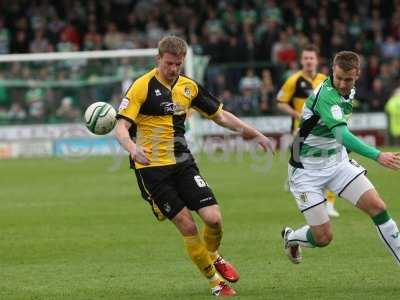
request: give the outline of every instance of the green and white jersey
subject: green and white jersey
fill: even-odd
[[[331,130],[335,127],[343,124],[347,125],[347,121],[352,113],[352,103],[355,93],[355,89],[353,89],[348,97],[341,96],[335,88],[333,84],[333,78],[329,77],[318,87],[314,91],[308,98],[303,109],[303,113],[299,131],[295,138],[291,148],[291,153],[290,164],[294,167],[308,169],[318,169],[330,167],[348,158],[347,152],[344,146],[337,142]]]

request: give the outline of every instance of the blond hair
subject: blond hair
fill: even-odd
[[[158,46],[158,51],[160,56],[161,56],[165,53],[169,53],[178,56],[185,56],[187,51],[187,43],[183,39],[176,36],[166,36],[159,41]]]
[[[334,66],[336,65],[345,71],[349,71],[353,69],[355,69],[359,70],[360,68],[360,58],[358,54],[352,51],[341,51],[336,54],[334,58],[333,64]]]

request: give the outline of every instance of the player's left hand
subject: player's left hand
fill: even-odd
[[[380,164],[384,166],[393,170],[399,170],[400,168],[400,153],[385,152],[381,152],[377,160]]]

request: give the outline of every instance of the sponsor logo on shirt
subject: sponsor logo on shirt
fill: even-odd
[[[129,105],[129,99],[125,97],[126,98],[123,98],[121,102],[118,110],[120,111],[126,109]]]
[[[181,115],[185,113],[185,111],[184,107],[178,104],[171,102],[162,102],[161,104],[160,102],[160,107],[161,107],[165,115]]]
[[[343,119],[343,115],[342,110],[338,105],[334,105],[331,107],[331,111],[332,117],[336,120],[341,120]]]

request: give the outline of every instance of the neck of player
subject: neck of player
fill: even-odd
[[[303,72],[308,78],[313,79],[316,75],[316,71],[313,71],[303,70]]]

